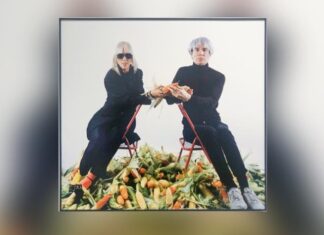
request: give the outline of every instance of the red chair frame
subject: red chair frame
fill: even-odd
[[[184,138],[180,138],[181,149],[179,154],[178,161],[179,163],[183,150],[189,151],[189,155],[185,165],[185,171],[187,170],[189,163],[191,159],[192,153],[195,150],[203,150],[204,153],[209,161],[210,163],[211,161],[210,157],[200,138],[197,132],[193,123],[185,109],[182,104],[178,104],[178,106],[182,114],[187,121],[188,121],[189,125],[193,132],[195,136],[195,137],[189,148],[185,146],[185,142]],[[198,142],[199,147],[195,147],[197,142]]]
[[[141,105],[138,105],[130,121],[129,122],[123,135],[122,138],[125,142],[126,146],[120,146],[119,149],[128,149],[131,159],[134,153],[137,155],[137,153],[138,141],[135,141],[135,142],[131,144],[126,136],[131,126],[135,120],[136,117],[141,107]]]

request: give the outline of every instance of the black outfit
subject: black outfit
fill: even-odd
[[[182,86],[186,85],[193,89],[193,94],[188,102],[183,103],[184,107],[194,124],[198,134],[210,156],[212,162],[222,182],[228,189],[232,187],[237,187],[233,180],[232,174],[229,168],[230,167],[233,173],[238,180],[241,188],[248,187],[246,175],[246,169],[234,138],[227,125],[221,122],[220,116],[216,109],[218,106],[218,102],[222,92],[225,80],[225,76],[221,73],[211,68],[207,65],[199,65],[193,64],[193,65],[179,68],[172,83],[177,82]],[[186,141],[192,142],[195,136],[186,119],[184,117],[182,121],[184,126],[183,135]],[[174,97],[165,97],[168,104],[179,103],[182,101]]]
[[[93,115],[89,123],[87,129],[87,137],[89,142],[80,163],[80,174],[85,176],[91,167],[91,171],[96,175],[100,177],[104,177],[106,173],[106,168],[109,162],[117,151],[121,143],[123,142],[122,137],[131,118],[135,111],[137,105],[142,104],[150,104],[151,100],[147,96],[143,95],[144,91],[142,78],[143,74],[141,70],[137,69],[135,73],[131,66],[129,73],[123,73],[119,67],[120,75],[114,70],[110,69],[105,77],[104,82],[107,93],[107,98],[103,107]],[[141,139],[134,131],[136,123],[135,120],[126,136],[132,142]]]

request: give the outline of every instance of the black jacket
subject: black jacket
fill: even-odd
[[[216,109],[218,106],[218,102],[222,92],[225,80],[225,76],[221,73],[211,68],[207,65],[199,65],[193,64],[193,65],[180,68],[177,72],[172,82],[178,82],[180,86],[186,85],[193,89],[193,94],[191,98],[188,102],[183,103],[184,107],[195,125],[204,124],[215,126],[220,120],[220,116]],[[167,104],[179,103],[182,101],[173,97],[166,97]],[[184,117],[182,123],[184,124],[184,128],[190,128]]]
[[[99,127],[100,128],[105,128],[105,130],[109,131],[109,129],[116,127],[125,129],[133,114],[138,104],[150,104],[151,100],[143,95],[144,91],[142,78],[143,74],[142,70],[138,69],[135,73],[132,67],[128,73],[119,75],[115,70],[111,69],[108,72],[105,77],[104,82],[107,93],[107,98],[105,103],[103,107],[98,111],[94,115],[91,119],[88,125],[87,130],[87,136],[89,140],[92,133],[90,132]],[[130,131],[131,133],[135,128],[135,121]]]

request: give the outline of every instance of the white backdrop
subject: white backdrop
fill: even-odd
[[[206,36],[211,40],[214,46],[214,55],[210,58],[209,66],[225,74],[226,80],[223,93],[220,99],[218,109],[223,122],[227,123],[237,142],[242,156],[249,155],[246,163],[257,163],[264,169],[265,159],[265,122],[264,92],[265,82],[264,72],[265,58],[264,52],[265,44],[264,32],[265,28],[264,21],[233,21],[217,20],[165,21],[135,20],[131,21],[99,20],[62,20],[61,25],[61,130],[62,168],[66,169],[80,159],[81,152],[87,146],[86,129],[88,122],[92,116],[105,103],[106,93],[103,80],[107,72],[111,67],[114,49],[119,41],[129,41],[133,47],[134,55],[144,74],[143,78],[145,90],[151,89],[155,83],[165,85],[170,83],[179,67],[192,64],[187,48],[192,39],[201,36]],[[181,114],[176,105],[168,106],[164,100],[155,110],[143,105],[137,119],[137,126],[136,131],[141,137],[140,144],[147,143],[158,150],[162,145],[167,152],[179,153],[179,138],[182,132]],[[125,152],[118,152],[115,156],[128,154]]]

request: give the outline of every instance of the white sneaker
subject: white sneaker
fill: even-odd
[[[234,187],[228,191],[228,195],[230,207],[230,209],[235,210],[243,209],[247,209],[247,205],[244,200],[242,196],[241,192],[238,188]]]
[[[261,201],[256,195],[253,190],[249,189],[251,188],[246,187],[243,191],[243,196],[250,208],[254,210],[264,210],[265,208],[264,204]]]

